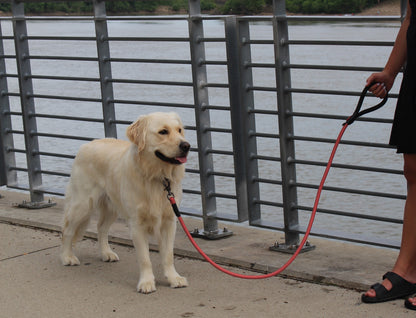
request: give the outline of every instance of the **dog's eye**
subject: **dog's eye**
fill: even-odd
[[[178,130],[179,133],[182,133],[182,129],[180,127]]]
[[[159,134],[162,135],[167,135],[169,133],[167,129],[163,129],[159,131]]]

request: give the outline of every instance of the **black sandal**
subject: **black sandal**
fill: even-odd
[[[392,283],[392,288],[388,291],[382,284],[378,283],[371,286],[371,289],[374,289],[376,293],[375,297],[366,296],[364,293],[362,296],[362,302],[367,303],[377,303],[403,298],[412,294],[416,293],[416,285],[409,282],[397,274],[393,272],[388,272],[383,276],[383,280],[387,279]],[[413,308],[414,307],[409,301],[409,303]]]
[[[412,310],[416,310],[416,305],[412,305],[414,304],[408,300],[409,299],[406,299],[404,304],[406,308]]]

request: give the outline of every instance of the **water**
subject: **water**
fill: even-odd
[[[388,58],[391,47],[299,46],[290,47],[292,64],[314,64],[383,67]],[[367,24],[359,23],[304,23],[289,26],[290,39],[333,40],[341,38],[347,40],[394,41],[399,27],[398,23]],[[400,200],[324,191],[319,207],[323,208],[401,219],[404,201]],[[291,75],[294,88],[325,89],[360,92],[370,72],[300,70],[293,69]],[[406,194],[404,178],[399,175],[332,169],[327,181],[328,186],[340,187],[399,194]],[[364,233],[377,239],[399,241],[402,226],[376,222],[319,214],[313,227],[352,235]],[[113,78],[192,82],[190,65],[177,65],[115,62],[112,66]],[[115,99],[193,104],[193,95],[191,87],[121,84],[114,83]],[[110,42],[111,56],[129,58],[191,59],[187,43],[162,42],[116,42]],[[109,36],[163,36],[188,37],[187,21],[109,21]],[[402,169],[402,158],[391,149],[366,148],[341,145],[334,162],[356,165],[365,165],[393,169]],[[350,115],[355,107],[358,97],[293,94],[293,107],[296,112]],[[92,77],[99,77],[98,63],[55,60],[35,60],[31,60],[32,74]],[[96,56],[96,43],[71,41],[30,41],[30,55],[71,56]],[[43,94],[100,98],[99,83],[42,80],[34,79],[35,94]],[[101,105],[95,103],[40,99],[36,99],[37,112],[43,114],[69,115],[101,118]],[[104,138],[101,124],[38,118],[39,132]],[[29,35],[95,35],[94,26],[91,22],[63,22],[33,21],[28,24]],[[340,121],[295,117],[295,135],[335,139],[341,127]],[[387,143],[391,125],[356,122],[347,131],[343,139]],[[327,162],[332,144],[296,141],[297,159]],[[83,142],[39,137],[41,151],[75,154]],[[155,107],[116,104],[117,119],[131,121],[141,114],[159,109]],[[318,184],[324,168],[298,164],[297,182]],[[253,70],[254,86],[275,87],[275,71],[259,68]],[[273,47],[269,45],[254,45],[251,51],[253,62],[272,63],[274,59]],[[44,156],[41,169],[69,173],[72,161]],[[256,109],[276,110],[275,93],[255,91]],[[226,52],[224,43],[206,43],[206,58],[210,61],[226,61]],[[278,133],[277,118],[273,116],[256,115],[256,124],[259,132]],[[251,39],[272,39],[272,29],[270,23],[251,23],[250,29]],[[259,154],[280,157],[278,141],[258,137]],[[227,83],[226,66],[207,65],[208,83]],[[259,160],[260,177],[280,180],[280,165]],[[261,185],[261,200],[281,202],[281,190],[279,186]],[[210,104],[215,105],[229,105],[229,97],[226,89],[210,88]],[[219,21],[207,21],[204,26],[207,37],[224,37],[224,24]],[[222,111],[211,111],[212,126],[220,128],[230,128],[229,114]],[[225,155],[214,155],[215,170],[233,173],[233,161]],[[231,150],[231,137],[222,133],[213,133],[213,149]],[[44,175],[43,180],[47,187],[63,193],[67,178]],[[223,177],[216,177],[216,192],[231,194],[236,193],[233,180]],[[299,188],[299,205],[312,206],[316,193],[315,189]],[[282,223],[281,209],[262,206],[262,219]],[[218,211],[236,215],[236,203],[232,200],[218,198]],[[193,109],[175,109],[171,107],[163,110],[174,110],[180,113],[185,125],[195,126]],[[395,104],[394,98],[373,116],[383,118],[392,118]],[[198,175],[188,174],[184,182],[184,189],[200,188]],[[199,196],[185,195],[183,206],[201,209]],[[193,152],[189,159],[188,168],[198,169],[197,157]],[[18,85],[15,79],[9,77],[9,91],[18,93]],[[3,35],[11,34],[11,23],[2,21]],[[16,66],[12,60],[7,60],[7,73],[16,73]],[[14,53],[13,41],[5,41],[6,54]],[[16,148],[24,148],[23,137],[17,134],[15,138]],[[187,131],[187,138],[196,147],[196,137],[194,131]],[[300,212],[301,225],[305,225],[309,217],[309,212]],[[22,129],[21,119],[13,117],[13,129]],[[125,139],[125,125],[118,125],[118,137]],[[25,166],[25,156],[16,153],[18,166]],[[11,97],[12,110],[19,111],[19,100]],[[397,93],[400,82],[399,77],[391,92]],[[377,103],[376,99],[369,99],[369,103]]]

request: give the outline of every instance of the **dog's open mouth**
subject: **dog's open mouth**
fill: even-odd
[[[185,155],[179,157],[171,158],[166,156],[159,151],[155,151],[155,155],[160,159],[163,161],[173,164],[177,164],[177,165],[186,163],[187,161],[187,156]]]

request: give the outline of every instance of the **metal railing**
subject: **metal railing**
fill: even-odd
[[[175,110],[183,117],[192,146],[184,187],[182,213],[203,218],[204,229],[200,233],[209,238],[221,237],[224,233],[218,226],[218,220],[238,222],[285,232],[285,246],[297,245],[312,207],[310,200],[319,185],[319,179],[299,180],[299,173],[315,171],[318,176],[327,162],[319,156],[314,159],[315,149],[303,150],[302,145],[318,145],[318,151],[325,158],[336,136],[336,127],[322,136],[298,133],[298,120],[316,120],[324,126],[340,125],[354,108],[321,112],[303,110],[297,104],[318,104],[333,97],[353,104],[360,91],[353,79],[350,84],[356,90],[341,90],[345,86],[322,87],[312,82],[300,85],[295,72],[307,73],[334,72],[333,78],[338,80],[339,72],[367,73],[379,70],[382,65],[371,66],[327,64],[324,58],[317,63],[300,62],[291,63],[293,49],[308,51],[312,47],[323,48],[382,47],[390,50],[394,40],[341,40],[342,34],[335,39],[306,39],[289,37],[292,25],[322,22],[377,24],[389,22],[399,24],[401,17],[299,17],[286,15],[284,0],[274,0],[273,15],[256,17],[201,15],[199,0],[189,0],[189,16],[146,16],[112,17],[106,15],[105,1],[93,1],[94,17],[29,17],[24,14],[24,2],[11,1],[12,17],[1,17],[0,52],[0,104],[2,183],[8,187],[30,192],[31,202],[38,206],[44,201],[44,194],[63,196],[73,159],[80,144],[95,138],[123,136],[126,126],[140,114],[154,110]],[[395,193],[349,187],[341,185],[326,185],[324,191],[335,197],[335,204],[318,209],[318,214],[332,223],[371,222],[389,227],[402,225],[401,213],[390,217],[338,208],[337,196],[346,195],[340,201],[366,201],[369,197],[383,200],[404,201],[403,186]],[[382,235],[369,240],[370,233],[356,233],[352,225],[349,230],[327,230],[325,223],[313,231],[313,235],[387,247],[399,248],[399,239],[384,240]],[[359,158],[354,162],[337,162],[332,166],[344,176],[359,179],[369,173],[401,177],[401,168],[358,163],[365,160]],[[375,149],[384,155],[392,152],[386,143],[358,139],[342,140],[348,155],[352,149]],[[392,109],[382,118],[366,117],[358,122],[379,124],[383,129],[391,123]],[[259,25],[268,30],[267,35],[253,36],[251,29]],[[263,83],[258,73],[273,73],[271,82]],[[255,53],[258,47],[267,47],[259,58]],[[213,33],[206,26],[214,22]],[[300,96],[307,96],[301,103],[296,102]],[[170,30],[168,22],[176,26]]]

